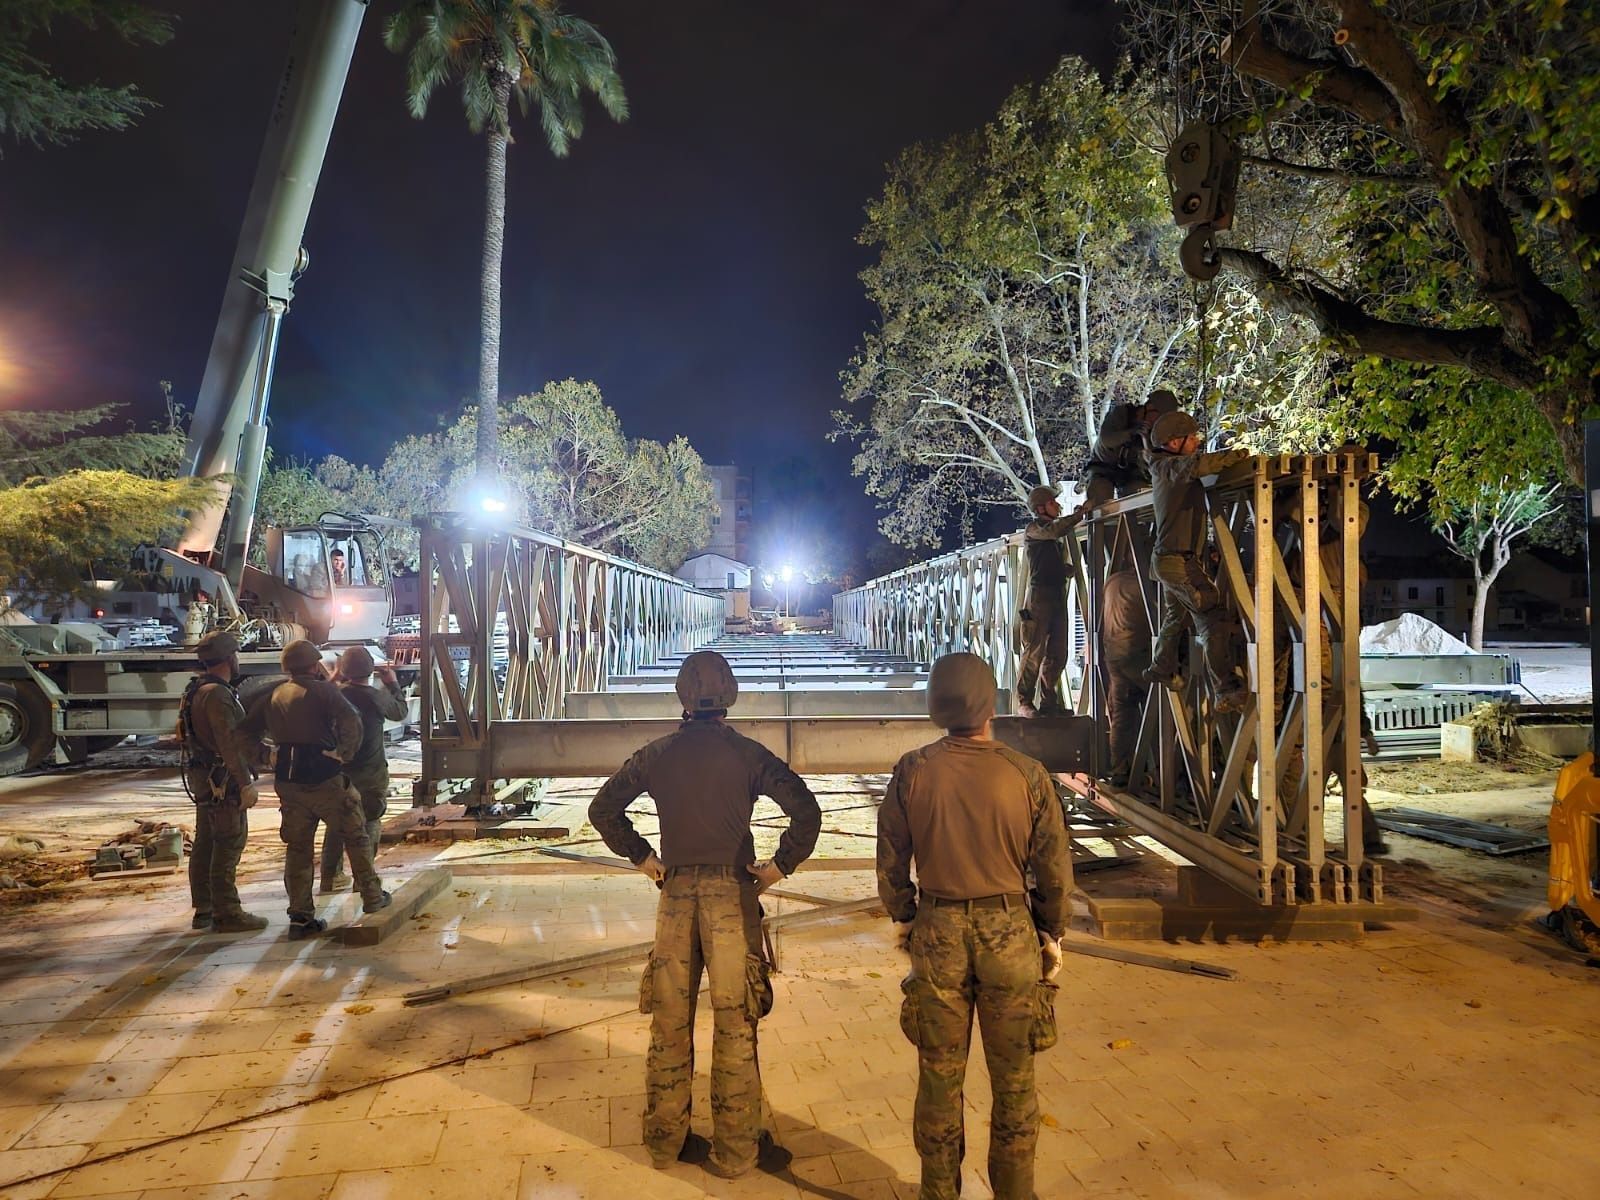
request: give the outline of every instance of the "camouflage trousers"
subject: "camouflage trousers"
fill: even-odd
[[[1278,792],[1281,811],[1289,813],[1295,810],[1305,782],[1303,728],[1297,722],[1295,730],[1277,759]],[[1293,643],[1287,636],[1279,639],[1274,661],[1274,689],[1280,706],[1276,715],[1281,722],[1286,709],[1296,694],[1290,683]],[[1382,832],[1366,799],[1367,775],[1364,766],[1361,770],[1361,819],[1363,843],[1368,850],[1382,846]],[[1333,694],[1334,684],[1331,647],[1325,638],[1321,644],[1320,688],[1324,698]],[[1343,741],[1340,737],[1332,743],[1332,760],[1337,761],[1343,756]],[[1364,732],[1367,726],[1364,710],[1359,718]]]
[[[1029,590],[1021,628],[1023,647],[1019,668],[1016,701],[1049,712],[1065,712],[1060,696],[1059,681],[1067,661],[1067,616],[1063,589]]]
[[[927,896],[919,907],[909,945],[913,969],[903,985],[902,1029],[919,1049],[919,1081],[914,1113],[914,1143],[922,1161],[920,1200],[952,1200],[959,1195],[961,1164],[964,1156],[963,1089],[975,1012],[992,1085],[991,1138],[988,1169],[995,1200],[1032,1200],[1039,1113],[1034,1076],[1034,999],[1042,972],[1038,935],[1023,901],[1006,908],[937,904]]]
[[[1163,586],[1160,630],[1152,652],[1152,669],[1169,676],[1176,672],[1180,639],[1192,624],[1214,692],[1220,697],[1237,693],[1246,686],[1239,673],[1243,660],[1239,624],[1224,604],[1217,588],[1193,554],[1157,555],[1152,562],[1153,574]]]
[[[382,829],[381,819],[387,810],[387,779],[380,785],[352,778],[352,786],[359,796],[370,855],[374,860],[379,849]],[[339,831],[331,825],[325,830],[320,858],[320,874],[323,883],[330,883],[336,876],[345,853],[345,842]]]
[[[1113,658],[1107,663],[1106,684],[1106,712],[1109,728],[1109,777],[1125,778],[1130,772],[1137,741],[1147,687],[1141,680],[1141,673],[1147,663],[1143,661]]]
[[[190,786],[196,800],[196,818],[188,875],[192,904],[197,913],[211,913],[216,917],[238,915],[242,910],[236,883],[236,870],[249,836],[247,817],[236,793],[229,792],[220,799],[213,799],[209,782],[203,775],[197,781],[192,771]]]
[[[718,1166],[739,1172],[754,1165],[763,1123],[762,1096],[757,1053],[757,1021],[771,1006],[771,995],[760,935],[761,914],[755,887],[742,867],[702,866],[668,869],[658,907],[654,948],[641,983],[640,1007],[653,1017],[646,1070],[647,1097],[643,1114],[643,1143],[659,1165],[674,1162],[690,1129],[692,1083],[694,1072],[693,1028],[702,972],[708,973],[714,1030],[710,1095],[713,1121],[712,1158]]]
[[[280,837],[286,846],[284,880],[288,898],[288,912],[291,918],[315,916],[313,886],[316,830],[320,821],[341,837],[357,889],[368,907],[381,899],[382,887],[374,866],[359,798],[340,775],[326,782],[312,786],[279,780],[275,786],[280,800]]]

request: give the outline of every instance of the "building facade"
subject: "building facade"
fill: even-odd
[[[711,540],[700,552],[718,554],[742,563],[749,563],[752,513],[752,477],[735,465],[708,465],[706,469],[713,480],[719,513],[711,518]]]

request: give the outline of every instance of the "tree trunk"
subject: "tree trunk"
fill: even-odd
[[[502,72],[494,81],[496,117],[487,130],[488,151],[485,225],[481,273],[481,321],[476,454],[476,473],[481,481],[498,479],[499,421],[498,417],[501,320],[501,278],[505,220],[509,101],[512,79]]]
[[[1469,640],[1469,644],[1472,650],[1482,651],[1487,601],[1493,577],[1487,577],[1479,572],[1475,572],[1475,582]]]

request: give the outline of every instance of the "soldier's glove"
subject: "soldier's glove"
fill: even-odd
[[[1039,935],[1041,951],[1041,977],[1046,981],[1051,981],[1059,974],[1063,965],[1063,952],[1057,939],[1041,931]]]
[[[240,802],[241,808],[247,810],[255,807],[259,799],[259,788],[254,782],[240,789]]]
[[[909,943],[914,926],[913,922],[894,922],[893,927],[894,946],[896,950],[909,954]]]
[[[768,859],[753,864],[746,867],[747,872],[755,879],[759,893],[763,893],[786,877],[783,871],[772,860]]]

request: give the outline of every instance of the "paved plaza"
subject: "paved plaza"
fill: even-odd
[[[778,1137],[795,1155],[791,1174],[721,1182],[689,1164],[654,1172],[639,1142],[647,1020],[635,1011],[639,965],[597,968],[408,1009],[400,997],[417,987],[649,940],[656,892],[638,876],[501,855],[533,873],[470,874],[498,856],[458,844],[454,882],[399,934],[371,949],[287,940],[271,796],[253,815],[243,898],[274,923],[257,937],[191,933],[181,877],[75,886],[67,898],[0,909],[0,1195],[10,1200],[103,1196],[167,1200],[355,1200],[359,1198],[845,1197],[873,1200],[915,1196],[917,1164],[910,1128],[916,1062],[897,1025],[903,962],[881,916],[845,916],[780,934],[776,1009],[761,1028],[762,1071]],[[1040,1197],[1591,1197],[1600,1174],[1600,1060],[1594,968],[1529,926],[1539,872],[1526,867],[1461,885],[1419,859],[1390,866],[1392,892],[1423,910],[1419,922],[1369,932],[1358,944],[1140,946],[1233,967],[1235,980],[1183,975],[1069,955],[1060,998],[1061,1044],[1040,1057]],[[184,800],[170,771],[45,776],[0,785],[0,825],[16,831],[69,817],[87,840],[136,816],[183,816]],[[823,800],[835,863],[870,852],[871,791],[833,781]],[[969,1073],[967,1196],[985,1197],[987,1081],[979,1053]],[[868,870],[803,870],[786,885],[822,901],[871,896]],[[439,846],[386,846],[379,865],[394,883],[438,859]],[[702,1009],[696,1124],[706,1128],[709,1015]],[[344,895],[331,915],[346,920],[360,901]],[[788,898],[783,913],[812,907]]]

